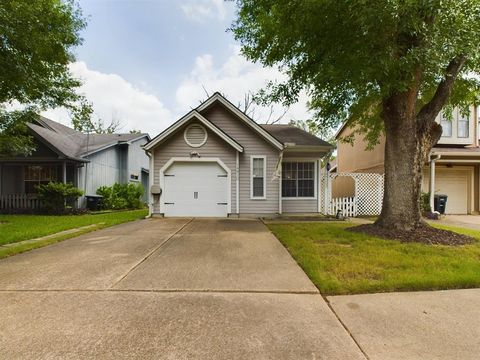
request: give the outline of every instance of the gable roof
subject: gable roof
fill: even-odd
[[[227,99],[219,93],[215,92],[211,97],[197,107],[196,111],[201,112],[209,107],[216,102],[218,102],[222,104],[248,126],[256,132],[268,142],[281,151],[283,149],[283,145],[284,144],[263,128],[247,115],[239,109],[234,105]]]
[[[139,134],[86,134],[41,116],[33,123],[29,123],[28,126],[35,136],[45,143],[61,156],[70,159],[77,161],[87,161],[84,157],[107,148],[123,143],[130,143],[134,141],[145,137],[150,139],[147,133]]]
[[[293,125],[287,124],[262,124],[260,126],[273,135],[284,144],[294,144],[297,146],[316,146],[328,148],[333,148],[333,145],[321,139],[316,136],[305,131]]]
[[[144,146],[144,149],[148,151],[165,140],[173,134],[184,125],[190,121],[195,119],[202,123],[206,127],[213,132],[238,151],[243,152],[243,147],[237,142],[223,131],[204,117],[196,110],[192,110],[176,122],[162,132]]]

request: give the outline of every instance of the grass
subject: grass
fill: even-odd
[[[118,224],[143,218],[147,215],[147,210],[143,210],[122,211],[97,214],[62,216],[15,215],[0,215],[0,245],[15,243],[57,233],[62,231],[95,224],[96,226],[70,234],[65,234],[32,243],[20,244],[16,246],[6,247],[0,247],[0,258],[6,257],[36,248],[44,246],[73,237],[92,231]]]
[[[436,246],[406,243],[378,238],[344,230],[353,224],[335,223],[291,223],[287,224],[270,224],[269,228],[285,246],[314,283],[324,295],[334,295],[382,292],[432,290],[480,287],[480,231],[471,230],[443,225],[434,225],[440,228],[454,231],[471,236],[479,240],[473,244],[460,247]]]

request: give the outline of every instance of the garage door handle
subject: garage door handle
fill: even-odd
[[[227,175],[217,175],[217,177],[227,177]]]
[[[229,203],[217,203],[217,205],[226,205]]]
[[[173,177],[176,175],[164,174],[164,177]]]
[[[176,203],[171,202],[166,202],[163,204],[168,205],[172,205]]]

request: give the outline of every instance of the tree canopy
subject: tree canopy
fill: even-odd
[[[477,74],[480,66],[480,2],[476,0],[373,0],[361,1],[339,0],[316,0],[304,1],[282,0],[237,0],[238,13],[232,29],[237,40],[241,42],[244,55],[250,60],[259,62],[267,66],[279,66],[288,76],[288,81],[281,83],[271,82],[261,94],[264,101],[282,102],[288,104],[295,102],[301,90],[307,90],[311,98],[310,105],[321,125],[333,128],[349,117],[370,141],[375,141],[384,127],[380,117],[382,100],[394,93],[405,91],[419,78],[416,106],[417,111],[434,99],[438,88],[449,70],[461,66],[460,74],[445,105],[465,106],[477,100],[479,85]]]
[[[62,106],[72,110],[75,116],[81,115],[80,107],[85,103],[77,91],[82,82],[73,77],[68,68],[69,63],[74,61],[73,48],[81,44],[82,40],[79,32],[87,25],[75,0],[2,0],[0,6],[0,154],[22,153],[27,154],[32,150],[32,143],[26,133],[25,121],[31,121],[38,111]],[[23,109],[11,111],[12,106]],[[12,148],[12,143],[17,145]]]

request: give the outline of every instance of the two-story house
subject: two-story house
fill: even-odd
[[[464,114],[456,108],[453,112],[453,119],[449,120],[441,113],[436,120],[442,125],[443,131],[442,137],[432,150],[429,159],[424,168],[422,190],[434,194],[446,194],[448,198],[446,210],[446,214],[470,214],[479,212],[479,199],[480,195],[479,180],[480,162],[479,131],[478,120],[479,110],[472,106],[468,114]],[[361,135],[355,134],[353,145],[341,140],[354,131],[346,122],[339,130],[336,135],[337,145],[337,161],[335,171],[340,172],[384,173],[384,138],[380,138],[380,143],[371,150],[366,150],[366,144]],[[333,197],[353,196],[353,182],[348,182],[348,179],[340,179],[337,183],[333,185]],[[433,195],[430,201],[433,202]]]

